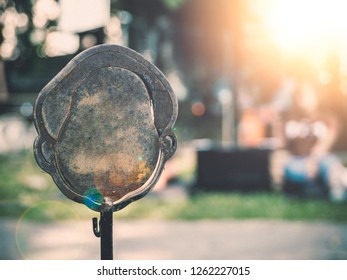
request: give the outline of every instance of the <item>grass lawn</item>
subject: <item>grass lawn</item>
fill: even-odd
[[[332,203],[328,201],[316,200],[296,200],[286,197],[280,193],[255,193],[249,194],[227,193],[211,193],[197,195],[183,199],[164,199],[156,195],[149,195],[142,199],[131,204],[114,215],[120,219],[178,219],[188,220],[207,219],[273,219],[296,220],[321,220],[335,222],[347,222],[347,203]],[[36,164],[30,151],[12,155],[0,155],[0,217],[25,217],[29,219],[50,220],[58,218],[73,218],[80,217],[85,218],[99,215],[84,206],[73,202],[64,197],[48,175],[42,172]]]
[[[271,219],[296,220],[322,220],[334,222],[347,222],[347,203],[332,203],[327,201],[311,200],[296,200],[286,197],[281,194],[267,194],[263,193],[253,194],[237,194],[233,193],[221,194],[216,193],[212,194],[203,194],[192,197],[184,201],[179,201],[159,200],[151,197],[143,199],[141,202],[135,202],[116,215],[122,218],[149,218],[176,219],[192,220],[203,219]]]

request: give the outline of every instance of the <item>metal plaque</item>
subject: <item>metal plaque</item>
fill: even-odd
[[[47,84],[39,94],[35,106],[35,126],[39,135],[34,144],[34,152],[37,163],[45,171],[50,174],[58,187],[67,197],[100,212],[106,209],[117,211],[148,193],[158,179],[166,161],[176,152],[176,138],[173,132],[173,126],[177,117],[178,107],[176,98],[166,78],[156,67],[134,51],[117,45],[101,45],[89,49],[76,56],[54,79]]]

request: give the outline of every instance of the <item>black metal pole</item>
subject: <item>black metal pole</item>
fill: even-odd
[[[100,242],[101,260],[112,260],[113,258],[113,211],[109,209],[104,209],[100,214],[99,229],[98,226],[97,219],[96,217],[92,219],[93,225],[93,231],[95,235],[95,236],[100,238]]]
[[[112,260],[113,258],[113,212],[112,210],[108,210],[106,209],[100,213],[100,232],[101,256],[101,260]]]

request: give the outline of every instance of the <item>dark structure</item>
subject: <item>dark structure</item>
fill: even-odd
[[[39,135],[34,144],[34,151],[37,162],[42,169],[50,174],[61,191],[69,198],[101,213],[100,231],[97,227],[97,221],[93,220],[94,233],[101,238],[102,258],[108,259],[112,258],[112,250],[107,249],[112,241],[112,213],[121,209],[133,201],[141,198],[149,192],[158,180],[165,163],[176,151],[176,138],[172,129],[177,116],[178,106],[174,93],[163,74],[139,54],[127,48],[115,45],[101,45],[89,49],[76,56],[59,74],[42,89],[36,101],[34,116],[35,126]]]
[[[239,192],[262,191],[271,191],[272,189],[270,169],[270,158],[271,150],[262,149],[237,149],[220,149],[202,150],[197,152],[198,157],[197,162],[197,181],[192,188],[192,193],[205,192],[226,192],[235,191]]]

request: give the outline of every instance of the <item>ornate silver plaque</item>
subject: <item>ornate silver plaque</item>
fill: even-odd
[[[173,132],[173,128],[178,112],[177,100],[166,78],[156,67],[134,51],[117,45],[101,45],[89,49],[76,56],[54,79],[47,84],[39,94],[35,106],[35,126],[38,132],[38,136],[34,144],[34,152],[37,162],[42,169],[51,175],[57,186],[68,198],[83,204],[96,211],[116,211],[147,194],[155,184],[159,177],[166,161],[176,152],[176,138]]]

